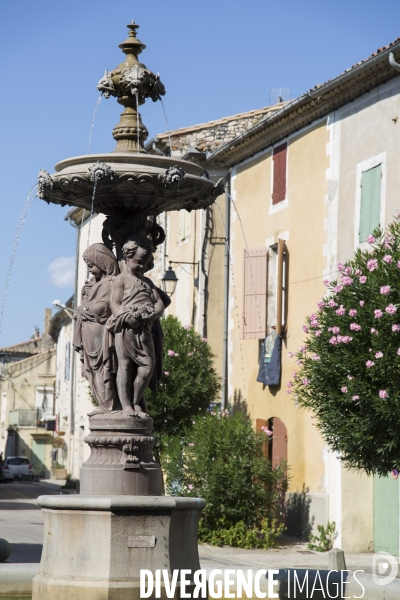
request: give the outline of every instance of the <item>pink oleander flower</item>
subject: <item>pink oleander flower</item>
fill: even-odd
[[[347,375],[347,377],[349,380],[353,380],[355,378],[353,376],[349,375]]]
[[[164,375],[167,376],[169,376],[170,372],[168,371],[164,371]]]
[[[343,286],[348,286],[352,284],[353,283],[353,279],[352,278],[348,276],[344,276],[343,278],[342,276],[342,282]]]
[[[400,348],[398,348],[397,353],[399,356],[400,354]]]
[[[370,272],[371,272],[377,269],[378,267],[378,260],[376,259],[369,259],[367,262],[367,267]]]
[[[343,271],[346,275],[350,275],[351,273],[351,267],[348,266],[344,268]]]
[[[321,309],[325,307],[325,302],[321,300],[321,301],[318,302],[317,305],[319,309]]]
[[[385,285],[380,287],[380,293],[383,295],[388,295],[390,292],[390,287],[389,285]]]
[[[309,332],[309,328],[305,325],[303,325],[302,328],[303,332],[307,333]]]
[[[385,309],[385,312],[391,315],[395,314],[397,312],[397,308],[393,304],[389,304]]]
[[[334,336],[332,336],[329,341],[329,343],[334,344],[332,345],[336,345],[338,342],[337,338]]]
[[[347,393],[347,391],[348,391],[346,386],[344,386],[341,388],[341,392],[343,393]]]
[[[400,259],[397,263],[397,267],[400,268]]]
[[[337,306],[337,303],[332,299],[328,301],[328,305],[329,307],[333,307]]]
[[[329,286],[330,282],[329,280],[323,280],[323,284],[326,286]]]
[[[377,318],[381,318],[383,316],[383,312],[379,309],[375,309],[377,310],[374,310],[374,317]]]
[[[303,346],[300,348],[300,352],[304,354],[306,354],[307,350],[305,346]]]
[[[191,325],[185,325],[184,327],[186,330],[191,329]]]
[[[343,289],[343,285],[338,285],[333,288],[333,289],[335,293],[340,293]],[[344,285],[346,285],[345,283]],[[352,283],[352,280],[351,281]]]
[[[370,244],[372,244],[376,242],[376,238],[371,234],[367,237],[367,242]]]
[[[304,386],[308,386],[310,384],[310,380],[308,378],[304,378],[302,379],[302,383]]]
[[[389,264],[391,264],[393,260],[392,256],[390,255],[385,255],[382,260],[386,263]]]
[[[208,342],[208,339],[203,337],[200,339],[204,342]]]
[[[371,328],[370,331],[372,334],[378,335],[378,330],[374,329],[376,328]]]
[[[335,327],[329,328],[332,332],[333,334],[338,335],[336,334],[340,333],[340,328],[336,326],[333,326]]]
[[[345,267],[343,263],[339,262],[337,266],[338,271],[340,271],[340,272],[344,270]]]
[[[293,357],[295,353],[294,352],[290,352],[290,350],[287,354],[289,358],[292,358]]]
[[[350,309],[349,312],[349,316],[353,317],[357,315],[357,310],[355,309]]]
[[[375,358],[377,358],[378,359],[383,357],[383,354],[380,350],[379,352],[375,353]]]
[[[400,330],[400,325],[398,324],[393,324],[392,327],[392,332],[399,332]]]
[[[270,429],[266,426],[262,426],[261,429],[264,433],[265,432],[267,436],[271,437],[273,435],[273,431],[269,430]]]
[[[365,301],[361,300],[359,303],[361,307],[364,305]]]
[[[287,383],[287,387],[293,387],[293,383],[290,381],[288,382]]]
[[[360,269],[356,269],[355,271],[355,275],[360,276],[358,275],[362,275],[362,271]]]
[[[338,342],[345,343],[347,344],[348,343],[353,339],[352,337],[345,335],[347,336],[339,336],[338,334],[337,338]]]
[[[189,352],[188,355],[189,356],[193,356],[193,352]]]
[[[338,316],[341,316],[345,315],[346,311],[343,307],[343,305],[340,305],[339,309],[338,309],[335,311]]]
[[[190,447],[194,447],[195,444],[193,443],[189,443],[188,446]]]
[[[316,361],[320,361],[320,356],[316,355],[318,354],[313,354],[311,357],[312,360]]]
[[[194,485],[190,484],[189,483],[188,488],[190,491],[193,490],[193,486]]]
[[[359,400],[359,396],[358,395],[354,395],[352,398],[353,401]]]
[[[355,323],[351,323],[350,325],[350,329],[354,331],[360,331],[362,328],[359,324]]]
[[[290,394],[288,395],[292,394],[292,388],[287,388],[286,390],[287,394]]]
[[[210,414],[213,416],[217,415],[215,414],[217,413],[212,411]]]
[[[362,284],[366,283],[367,279],[367,277],[365,276],[360,276],[359,279],[360,283]]]
[[[379,393],[379,397],[382,399],[384,399],[388,397],[388,394],[386,390],[380,390]]]
[[[292,375],[292,377],[296,380],[298,378],[298,374],[297,372],[293,372]]]
[[[318,327],[319,323],[318,324],[318,320],[311,320],[310,325],[313,327]]]
[[[322,334],[322,330],[319,330],[315,331],[315,336],[318,337]]]
[[[366,367],[369,368],[370,368],[376,364],[373,361],[369,360],[366,363]]]
[[[314,313],[313,312],[310,316],[310,320],[313,320],[318,319],[318,315]]]
[[[301,359],[297,359],[296,362],[296,364],[300,365],[300,366],[304,364],[304,361]]]

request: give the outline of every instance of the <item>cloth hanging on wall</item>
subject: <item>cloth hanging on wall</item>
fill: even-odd
[[[266,385],[278,385],[280,381],[281,371],[281,349],[282,341],[281,337],[274,332],[273,332],[264,339],[262,346],[260,355],[259,370],[257,378],[257,381]]]

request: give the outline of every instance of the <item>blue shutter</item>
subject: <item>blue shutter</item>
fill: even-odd
[[[361,198],[360,219],[359,242],[365,242],[368,236],[380,223],[381,191],[382,166],[380,164],[362,173],[361,184]]]

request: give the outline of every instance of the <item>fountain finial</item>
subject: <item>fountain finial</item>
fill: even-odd
[[[148,98],[157,101],[165,92],[165,88],[158,75],[147,69],[145,65],[138,61],[138,56],[146,47],[136,36],[136,30],[140,27],[133,21],[127,26],[129,30],[128,38],[123,42],[119,46],[126,56],[125,60],[121,63],[110,74],[107,69],[104,76],[99,82],[98,89],[107,99],[110,95],[117,97],[117,101],[125,107],[119,123],[113,130],[113,137],[117,140],[116,152],[130,152],[141,153],[145,152],[143,145],[148,136],[148,131],[142,123],[138,108]]]

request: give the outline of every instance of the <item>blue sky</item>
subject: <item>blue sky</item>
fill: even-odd
[[[138,36],[147,47],[140,57],[149,68],[160,73],[167,90],[165,103],[171,130],[269,105],[271,88],[291,88],[292,98],[333,77],[400,36],[400,11],[398,1],[353,0],[329,2],[325,0],[246,0],[202,0],[198,3],[187,0],[70,0],[63,2],[44,0],[3,0],[0,4],[0,61],[2,78],[0,121],[1,209],[0,232],[0,298],[3,290],[18,219],[28,191],[34,184],[40,167],[52,172],[60,159],[86,153],[91,122],[98,95],[96,87],[106,68],[113,69],[123,58],[118,46],[126,37],[126,26],[133,18],[140,26]],[[0,347],[29,339],[34,325],[42,327],[44,310],[56,298],[67,299],[72,292],[67,274],[69,257],[74,256],[76,231],[64,221],[65,210],[36,199],[28,215],[19,244],[6,307]],[[110,132],[119,119],[120,108],[115,99],[101,100],[92,139],[91,153],[111,151],[115,146]],[[150,101],[141,112],[151,137],[165,128],[161,105]]]

